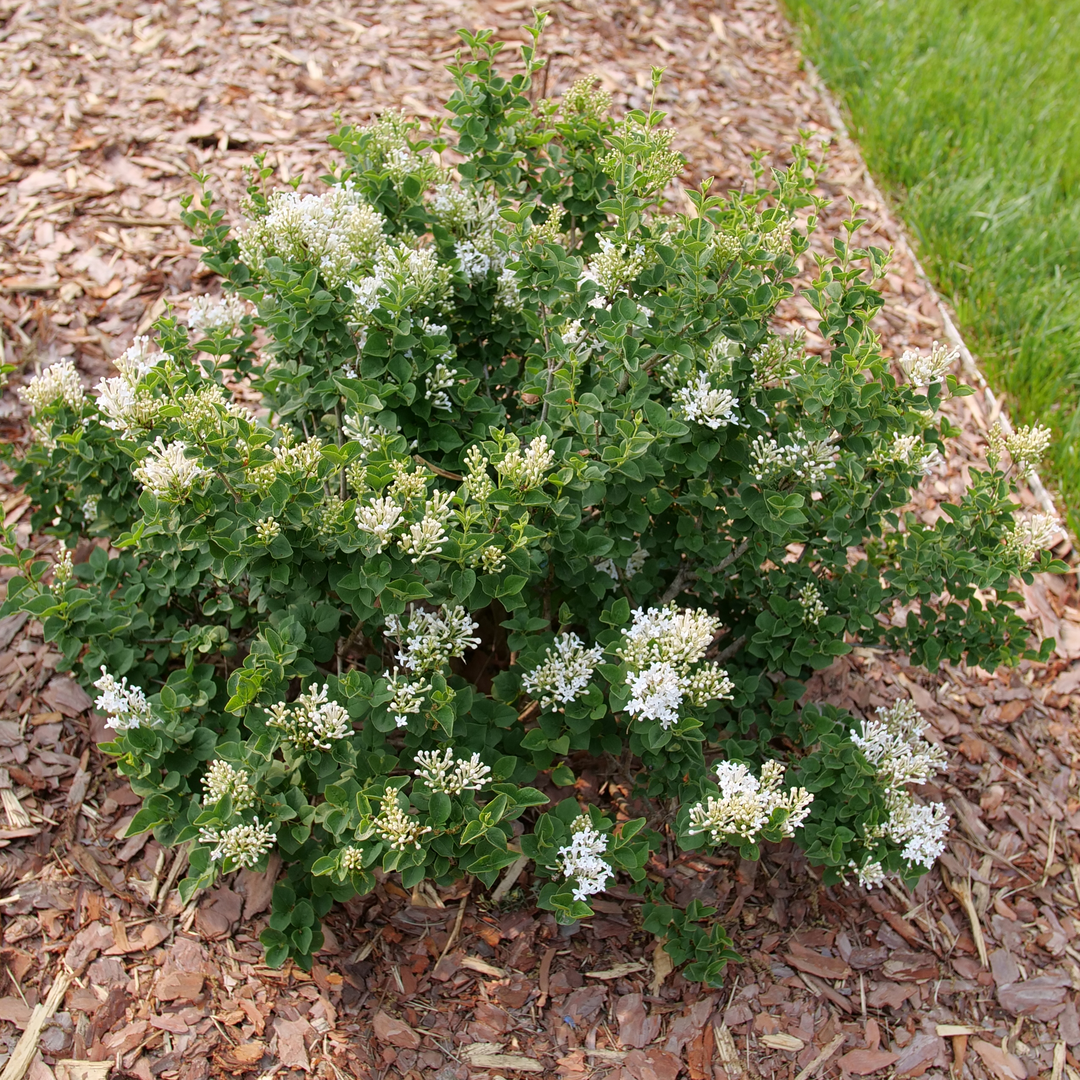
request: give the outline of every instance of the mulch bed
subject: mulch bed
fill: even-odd
[[[864,715],[899,697],[913,697],[950,756],[948,773],[923,793],[950,800],[955,825],[947,854],[915,890],[824,887],[793,847],[772,848],[759,863],[658,851],[648,870],[680,905],[696,897],[720,908],[745,961],[729,967],[723,991],[686,984],[639,922],[637,899],[618,886],[596,902],[597,916],[570,935],[530,906],[527,874],[496,904],[464,882],[452,891],[403,890],[394,875],[330,916],[327,947],[310,973],[266,968],[258,942],[274,874],[239,873],[184,908],[175,890],[184,855],[124,834],[138,802],[95,750],[103,731],[86,695],[64,674],[36,623],[16,616],[0,622],[0,1052],[6,1055],[57,987],[27,1077],[42,1080],[124,1077],[196,1080],[216,1076],[455,1079],[527,1075],[618,1080],[725,1080],[870,1075],[1080,1079],[1080,868],[1077,713],[1080,709],[1080,611],[1074,573],[1024,589],[1032,626],[1060,643],[1051,663],[995,673],[946,666],[931,676],[896,656],[860,649],[815,678],[807,694]],[[517,41],[529,0],[468,4],[201,0],[196,4],[0,1],[0,92],[12,117],[0,130],[0,338],[26,380],[38,365],[70,355],[91,380],[166,308],[214,287],[178,223],[176,200],[204,170],[234,215],[252,151],[265,151],[283,180],[323,173],[333,112],[358,122],[393,104],[424,118],[438,115],[458,25],[499,27]],[[660,101],[678,126],[690,184],[714,174],[720,188],[745,184],[755,151],[779,163],[800,129],[831,133],[830,109],[804,70],[780,11],[767,0],[622,5],[606,0],[555,4],[547,37],[549,94],[595,70],[623,109],[647,104],[650,66],[667,67]],[[851,144],[842,137],[830,152],[821,187],[839,203],[823,225],[823,241],[838,233],[847,195],[865,206],[867,241],[898,246],[879,329],[889,354],[946,338],[942,314]],[[961,488],[999,406],[982,391],[957,403],[953,418],[962,429],[946,466],[920,490],[914,508],[928,520]],[[0,438],[25,439],[23,409],[10,390],[0,405]],[[599,771],[582,776],[582,797],[627,800],[618,780]],[[3,511],[30,544],[26,498],[6,486]],[[810,316],[793,304],[788,321]]]

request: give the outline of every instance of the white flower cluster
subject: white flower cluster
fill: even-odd
[[[415,761],[418,767],[413,774],[434,791],[456,796],[467,790],[479,791],[490,777],[491,769],[481,762],[478,753],[473,753],[469,759],[457,759],[451,749],[447,748],[442,752],[435,750],[417,752]]]
[[[705,372],[699,372],[695,381],[679,390],[675,396],[686,418],[715,430],[738,422],[737,410],[739,403],[730,390],[716,390],[712,388],[709,377]]]
[[[31,407],[32,413],[38,413],[56,402],[61,401],[74,410],[80,411],[85,401],[85,393],[76,368],[71,358],[67,357],[58,361],[31,379],[27,386],[18,389],[18,396]]]
[[[251,220],[239,239],[241,257],[253,272],[260,273],[265,269],[267,258],[276,257],[286,262],[307,262],[319,268],[331,288],[342,285],[358,266],[372,263],[386,243],[383,233],[384,217],[364,201],[349,182],[318,195],[302,195],[292,190],[275,191],[269,196],[266,214]]]
[[[393,540],[393,531],[402,519],[403,513],[401,508],[391,496],[374,499],[371,503],[358,505],[355,510],[355,519],[359,529],[375,537],[378,543],[374,553],[379,553]]]
[[[372,821],[375,832],[394,850],[404,851],[411,847],[419,851],[421,836],[432,831],[430,826],[421,826],[417,818],[408,816],[401,808],[392,795],[386,799],[380,814]]]
[[[462,275],[472,284],[483,282],[487,277],[495,261],[492,256],[480,251],[472,240],[458,240],[454,244],[455,255],[459,263]]]
[[[571,843],[559,849],[562,872],[567,879],[574,879],[573,898],[577,901],[583,901],[589,896],[604,891],[614,875],[611,865],[602,857],[608,846],[608,837],[593,826],[588,815],[579,815],[573,823]]]
[[[487,502],[494,490],[494,485],[487,473],[487,467],[491,463],[476,444],[469,448],[465,458],[467,474],[462,487],[462,494],[466,495],[474,501],[482,504]]]
[[[354,316],[363,325],[382,299],[390,297],[412,309],[442,300],[448,290],[452,274],[449,267],[439,264],[436,250],[431,246],[414,248],[402,243],[382,247],[370,275],[348,283],[355,297]]]
[[[896,843],[905,845],[901,855],[911,863],[930,866],[944,850],[949,821],[944,804],[918,805],[907,789],[907,785],[927,782],[946,765],[946,755],[943,749],[928,742],[922,735],[923,718],[911,701],[900,701],[887,709],[882,707],[877,710],[879,719],[862,721],[851,738],[877,772],[886,795],[889,817],[884,833]]]
[[[268,517],[257,522],[255,529],[257,539],[262,543],[269,544],[281,534],[281,525],[272,517]]]
[[[702,661],[720,624],[718,619],[701,610],[679,609],[673,603],[664,608],[636,609],[631,627],[623,632],[623,639],[616,651],[627,666],[627,681],[631,694],[627,707],[628,714],[640,720],[657,720],[665,730],[676,723],[684,701],[699,707],[710,701],[730,698],[734,687],[726,672],[713,662],[692,671],[693,666]]]
[[[1038,467],[1052,441],[1052,433],[1049,428],[1038,424],[1023,426],[1006,435],[1000,424],[995,424],[987,435],[991,453],[996,457],[1000,457],[1002,450],[1007,450],[1018,471],[1025,475]]]
[[[439,361],[427,379],[425,396],[436,409],[448,412],[452,411],[452,402],[447,392],[455,383],[459,371]]]
[[[95,702],[95,707],[107,716],[106,725],[120,732],[136,728],[156,726],[159,722],[152,709],[142,689],[134,686],[128,686],[127,677],[122,678],[119,682],[102,666],[102,677],[93,684],[101,693]]]
[[[151,428],[155,423],[161,404],[150,392],[139,386],[142,379],[157,365],[171,359],[169,354],[151,351],[151,342],[146,336],[135,338],[133,343],[114,363],[119,373],[116,377],[100,379],[95,389],[98,393],[97,406],[103,417],[102,424],[123,433],[129,439],[139,430]]]
[[[339,704],[328,700],[328,684],[321,687],[313,686],[308,692],[300,694],[292,705],[277,703],[270,707],[267,725],[282,731],[287,739],[302,751],[330,751],[335,743],[351,734],[352,729],[347,710]]]
[[[810,484],[819,484],[825,480],[829,472],[836,467],[831,446],[825,440],[807,440],[799,437],[790,445],[780,446],[775,438],[759,435],[752,441],[750,453],[755,479],[760,482],[776,478],[790,472],[798,479]]]
[[[899,365],[913,386],[918,387],[928,386],[942,379],[951,370],[959,355],[959,351],[955,349],[950,350],[946,346],[934,341],[929,356],[924,356],[913,350],[906,350],[900,359]]]
[[[258,817],[254,817],[252,824],[240,824],[225,830],[211,827],[200,828],[199,839],[201,843],[214,845],[211,855],[213,861],[232,859],[238,866],[249,869],[254,867],[276,842],[277,836],[269,824],[260,824]]]
[[[1054,516],[1040,513],[1028,516],[1014,523],[1006,532],[1005,545],[1006,557],[1014,561],[1021,571],[1028,568],[1036,559],[1041,551],[1051,546],[1061,529],[1060,521]]]
[[[597,284],[603,296],[610,297],[621,287],[633,281],[645,268],[647,260],[646,249],[639,243],[632,251],[625,245],[615,245],[608,237],[600,236],[599,241],[601,250],[592,257],[581,273],[579,284],[590,281]],[[605,306],[601,295],[590,301],[591,306],[598,307]]]
[[[211,473],[194,459],[187,456],[187,444],[180,440],[166,445],[159,435],[140,465],[133,470],[133,476],[160,498],[180,502],[187,498],[196,482]]]
[[[340,868],[347,872],[357,872],[363,869],[365,853],[363,848],[355,846],[350,846],[340,850],[339,862]]]
[[[70,548],[64,547],[55,561],[53,575],[53,584],[63,587],[71,581],[74,575],[73,567],[72,552]]]
[[[759,390],[772,383],[789,378],[798,373],[798,362],[805,352],[805,343],[803,335],[798,332],[789,336],[775,335],[753,352],[751,357],[754,367],[753,386]]]
[[[925,476],[930,475],[933,469],[942,463],[942,457],[936,447],[928,447],[919,434],[902,434],[894,431],[891,438],[891,443],[882,445],[875,456],[877,461],[884,463],[894,463],[909,467]]]
[[[396,184],[400,186],[408,176],[415,176],[421,183],[421,188],[427,188],[438,173],[438,166],[417,154],[409,140],[409,132],[417,126],[398,112],[392,110],[386,112],[363,129],[368,156],[367,165],[377,168],[381,166]]]
[[[428,513],[420,521],[410,525],[407,533],[401,537],[399,546],[403,552],[412,556],[412,562],[415,564],[430,556],[440,553],[443,545],[448,539],[445,529],[445,523],[438,515]]]
[[[706,801],[689,808],[690,834],[709,833],[714,843],[723,843],[728,836],[737,836],[753,841],[768,824],[777,810],[783,810],[787,816],[779,823],[780,834],[789,838],[808,816],[814,796],[803,788],[780,790],[786,767],[778,761],[770,761],[763,764],[759,781],[743,763],[724,761],[716,764],[716,773],[721,795],[707,797]]]
[[[557,637],[553,647],[549,647],[545,653],[545,659],[535,668],[523,676],[522,684],[526,691],[539,700],[543,709],[556,709],[575,700],[585,692],[597,664],[602,660],[603,646],[587,648],[575,633],[563,633]]]
[[[231,797],[234,812],[242,812],[256,804],[256,795],[246,770],[234,768],[231,764],[220,759],[212,762],[203,777],[202,784],[205,794],[203,800],[204,805],[212,805],[227,794]]]
[[[188,390],[184,392],[179,402],[182,411],[177,420],[181,427],[195,439],[200,441],[223,431],[223,421],[228,417],[251,420],[251,415],[244,406],[234,402],[223,386],[217,382],[207,381],[194,391]]]
[[[264,495],[279,476],[308,478],[316,476],[322,460],[322,440],[316,436],[294,444],[291,431],[286,430],[278,444],[272,448],[273,460],[265,464],[258,465],[250,469],[247,477]]]
[[[98,514],[99,496],[89,496],[82,504],[81,509],[84,517],[89,524],[96,520]]]
[[[540,486],[554,463],[555,457],[554,451],[549,447],[547,435],[541,434],[532,440],[522,453],[517,436],[511,436],[511,449],[495,467],[504,483],[515,485],[521,490],[527,490]]]
[[[245,301],[234,294],[227,294],[217,299],[204,295],[193,298],[190,304],[187,316],[187,325],[192,335],[208,333],[217,330],[235,331],[243,317],[248,314],[248,307]]]
[[[411,681],[405,676],[399,674],[399,669],[395,668],[392,674],[388,671],[384,671],[383,676],[393,689],[394,695],[387,707],[399,728],[407,725],[409,716],[419,714],[423,704],[424,696],[432,687],[421,679]]]
[[[880,862],[873,859],[869,859],[860,865],[853,861],[849,863],[849,868],[855,871],[858,883],[865,888],[871,889],[882,885],[887,876]]]
[[[481,640],[473,634],[479,628],[464,607],[460,606],[432,611],[415,609],[410,612],[407,623],[403,623],[399,616],[392,614],[385,618],[385,633],[398,641],[397,661],[406,669],[417,672],[439,672],[451,658],[462,658],[467,650],[476,648]]]
[[[595,561],[594,565],[597,570],[606,574],[615,581],[631,579],[640,572],[648,558],[648,552],[638,543],[628,559],[625,566],[621,571],[612,558],[603,558]]]
[[[798,601],[803,610],[803,621],[810,626],[818,626],[821,618],[828,614],[828,609],[822,602],[819,589],[814,583],[809,582],[798,591]]]

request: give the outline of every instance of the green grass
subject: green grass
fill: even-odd
[[[1016,421],[1048,423],[1057,434],[1048,468],[1074,531],[1080,523],[1080,32],[1079,0],[788,0],[788,10],[802,29],[802,47],[846,106],[871,171],[900,207],[928,273],[957,310],[967,340]]]

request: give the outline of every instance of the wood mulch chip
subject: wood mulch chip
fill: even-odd
[[[569,936],[532,908],[485,904],[466,888],[405,892],[393,876],[330,915],[326,947],[311,973],[266,968],[257,938],[266,918],[272,874],[238,873],[184,909],[175,890],[184,857],[146,837],[123,838],[138,801],[95,750],[103,728],[31,619],[0,620],[0,1061],[13,1054],[2,1075],[62,1080],[126,1076],[186,1080],[231,1076],[459,1080],[530,1075],[618,1080],[724,1080],[866,1076],[1080,1079],[1080,802],[1077,797],[1080,623],[1074,574],[1024,589],[1031,625],[1059,642],[1051,663],[993,673],[947,666],[931,676],[895,656],[859,649],[813,679],[809,694],[863,715],[899,697],[912,697],[949,753],[948,772],[923,792],[950,801],[954,825],[948,853],[915,890],[823,888],[795,848],[772,847],[757,865],[721,857],[655,855],[649,870],[678,904],[697,897],[722,909],[745,961],[730,966],[722,992],[687,984],[640,926],[637,900],[619,886],[597,902],[597,917]],[[15,386],[58,357],[72,356],[90,381],[169,305],[182,310],[192,295],[217,288],[178,223],[178,199],[204,170],[234,216],[252,152],[263,151],[282,179],[312,183],[324,170],[333,113],[360,122],[393,104],[426,119],[438,115],[459,25],[497,27],[517,42],[532,2],[198,0],[167,5],[129,0],[0,0],[0,89],[7,116],[0,130],[0,342],[19,366]],[[622,4],[609,0],[552,4],[547,92],[596,71],[621,109],[647,105],[652,65],[668,68],[659,98],[677,126],[689,184],[714,174],[720,188],[745,184],[754,152],[780,163],[799,129],[830,135],[834,115],[803,68],[788,27],[770,0]],[[848,195],[864,206],[864,240],[898,247],[878,328],[890,355],[946,338],[942,314],[849,140],[831,148],[821,188],[836,199],[821,240],[837,235]],[[962,433],[914,503],[927,520],[961,488],[999,406],[980,390],[953,409]],[[9,389],[0,405],[0,438],[24,440],[23,407]],[[2,510],[30,543],[26,498],[6,485]],[[810,309],[793,304],[786,321],[809,319]]]

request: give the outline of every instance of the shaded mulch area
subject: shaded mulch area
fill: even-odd
[[[26,1075],[41,1080],[115,1077],[301,1076],[453,1080],[520,1075],[650,1080],[859,1075],[1076,1078],[1080,1051],[1080,853],[1076,781],[1080,622],[1075,573],[1024,589],[1032,626],[1060,643],[1052,662],[995,673],[947,667],[930,677],[900,657],[859,649],[814,679],[807,693],[865,715],[899,697],[913,697],[950,756],[948,772],[922,793],[950,800],[955,824],[948,853],[915,890],[824,888],[793,847],[772,848],[759,863],[657,851],[648,870],[677,904],[697,898],[720,908],[745,961],[729,967],[722,991],[686,984],[639,922],[639,900],[618,886],[596,901],[597,916],[570,935],[532,908],[527,874],[495,904],[473,889],[403,891],[394,875],[329,917],[327,946],[311,973],[266,968],[258,942],[274,874],[240,873],[183,908],[175,888],[185,857],[145,837],[123,837],[137,802],[96,751],[102,725],[32,620],[0,621],[0,1054],[12,1049],[66,966],[75,976],[49,1016]],[[70,355],[92,381],[164,310],[214,286],[178,223],[177,196],[194,189],[189,173],[204,170],[234,217],[252,151],[264,151],[283,181],[323,173],[334,111],[356,123],[395,103],[425,119],[439,114],[458,25],[500,27],[516,42],[530,4],[354,3],[16,3],[0,1],[0,91],[13,119],[0,129],[0,319],[17,386],[40,365]],[[830,134],[830,112],[803,68],[777,7],[762,0],[625,5],[584,0],[552,6],[547,92],[596,71],[621,109],[647,105],[650,66],[668,67],[660,98],[679,129],[689,184],[715,174],[720,188],[745,184],[754,152],[780,163],[799,129]],[[846,195],[864,205],[866,242],[899,246],[879,327],[889,354],[945,338],[942,314],[854,149],[843,137],[830,152],[821,187],[839,203],[823,225],[822,244],[839,232]],[[957,403],[952,417],[962,429],[945,468],[927,480],[914,506],[928,520],[961,488],[999,406],[982,391]],[[582,774],[581,797],[626,802],[632,795],[600,770]],[[9,390],[0,405],[0,437],[25,439],[22,407]],[[29,536],[26,499],[6,486],[3,513],[45,552],[52,542]],[[810,320],[810,310],[792,304],[785,321]]]

